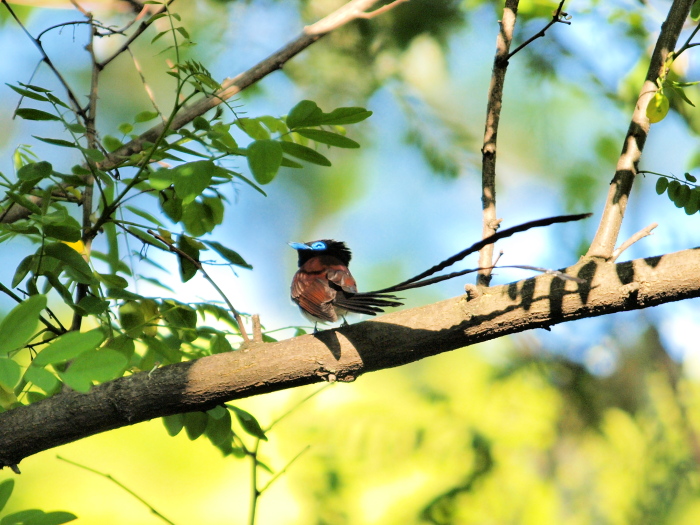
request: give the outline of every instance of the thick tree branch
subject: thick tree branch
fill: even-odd
[[[0,414],[0,466],[16,465],[27,456],[104,431],[175,413],[208,409],[227,401],[327,380],[352,381],[361,374],[401,365],[441,353],[510,334],[578,319],[649,307],[674,301],[700,296],[700,280],[696,274],[700,263],[700,247],[662,256],[615,264],[586,259],[565,271],[587,280],[589,284],[581,285],[546,275],[488,289],[475,300],[458,297],[423,307],[392,313],[373,320],[334,330],[299,337],[277,343],[252,345],[246,349],[167,366],[148,373],[143,372],[100,385],[87,394],[68,392]]]
[[[646,78],[641,90],[623,146],[609,190],[599,226],[593,241],[586,256],[610,260],[613,254],[630,194],[646,139],[649,133],[650,123],[646,115],[647,106],[657,90],[656,81],[662,74],[669,54],[674,50],[684,23],[687,19],[694,0],[674,0],[666,19],[662,25],[660,34],[653,52]]]

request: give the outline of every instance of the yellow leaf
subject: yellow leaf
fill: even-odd
[[[78,240],[80,241],[73,242],[69,242],[63,241],[63,243],[72,248],[77,252],[82,255],[86,255],[85,245],[84,244],[82,240]]]
[[[661,90],[657,91],[647,107],[646,114],[647,117],[651,123],[656,123],[661,121],[667,114],[669,110],[669,100]]]

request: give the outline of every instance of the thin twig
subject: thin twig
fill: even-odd
[[[239,330],[244,341],[244,343],[249,343],[250,339],[244,326],[242,318],[226,295],[221,289],[213,280],[204,269],[200,261],[192,257],[174,245],[172,241],[149,229],[147,232],[155,238],[168,246],[169,250],[175,253],[182,258],[186,259],[200,271],[204,277],[214,288],[217,292],[225,301],[239,326]]]
[[[80,116],[85,118],[85,112],[72,90],[64,78],[55,66],[44,49],[40,40],[34,37],[30,33],[9,5],[7,0],[0,0],[18,25],[37,48],[42,56],[42,59],[52,71],[64,88],[71,102],[74,106],[75,112]]]
[[[45,325],[48,330],[57,335],[61,335],[67,331],[65,329],[61,330],[52,325],[47,319],[40,315],[39,320]],[[17,302],[22,304],[23,299],[16,294],[10,289],[0,282],[0,292],[4,293]]]
[[[147,20],[143,21],[121,46],[113,54],[97,64],[97,65],[100,70],[104,69],[107,65],[119,56],[152,24],[155,16],[166,11],[167,7],[174,2],[174,0],[170,0],[153,13]],[[135,21],[141,18],[151,9],[151,5],[146,5],[136,17]]]
[[[692,40],[696,35],[700,29],[700,24],[698,24],[693,30],[686,41],[675,53],[676,57],[688,49],[696,46],[700,44],[696,43],[691,43]]]
[[[131,489],[110,475],[68,459],[58,455],[56,457],[60,460],[87,471],[102,477],[110,481],[128,493],[135,498],[149,509],[151,513],[158,517],[162,520],[171,525],[175,525],[175,523],[167,518],[153,507],[153,506]]]
[[[221,83],[221,89],[212,95],[206,96],[189,105],[182,108],[169,124],[169,130],[176,130],[186,125],[196,118],[229,99],[273,72],[282,68],[288,61],[329,32],[358,18],[379,0],[353,0],[316,23],[306,27],[300,36],[244,72],[232,78],[226,79]],[[138,137],[110,154],[100,165],[103,170],[107,171],[119,165],[123,159],[143,150],[144,144],[154,142],[163,132],[165,125],[160,124],[148,130]]]
[[[547,30],[556,23],[562,23],[568,25],[572,23],[564,18],[568,16],[568,14],[561,11],[566,0],[561,0],[558,7],[549,23],[537,33],[517,47],[517,48],[508,54],[506,60],[508,60],[518,52],[537,39],[545,36]]]
[[[260,495],[266,491],[279,477],[286,473],[290,466],[312,447],[311,445],[307,445],[296,455],[281,469],[260,489],[258,491]]]
[[[636,233],[623,243],[613,252],[610,262],[614,262],[623,252],[633,244],[638,241],[647,236],[652,235],[652,231],[658,226],[658,223],[652,223]]]
[[[486,238],[495,234],[500,223],[496,211],[496,167],[497,135],[503,96],[504,82],[508,64],[507,59],[517,15],[519,0],[506,0],[497,41],[497,48],[494,60],[491,81],[489,88],[484,136],[482,150],[482,238]],[[488,268],[492,266],[494,245],[490,244],[480,249],[479,266],[483,268]],[[488,286],[491,279],[491,270],[480,271],[477,277],[477,285]]]

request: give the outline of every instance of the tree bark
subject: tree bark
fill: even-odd
[[[661,256],[613,264],[589,258],[566,270],[568,274],[584,278],[588,283],[583,285],[546,275],[488,289],[481,296],[471,299],[461,296],[426,306],[388,314],[366,322],[274,343],[250,345],[238,351],[210,356],[194,361],[165,366],[150,373],[139,373],[96,386],[88,393],[63,393],[33,404],[16,408],[0,414],[0,466],[16,466],[24,457],[101,432],[171,414],[208,409],[227,401],[323,381],[353,381],[361,374],[401,365],[441,353],[510,334],[578,319],[649,307],[684,299],[700,296],[700,247]]]

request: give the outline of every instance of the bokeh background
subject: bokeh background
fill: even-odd
[[[360,378],[355,384],[330,386],[300,406],[273,431],[261,450],[266,463],[277,471],[303,449],[309,448],[260,499],[258,524],[526,523],[551,524],[697,523],[700,516],[697,427],[700,422],[697,299],[650,309],[579,321],[501,339]],[[259,313],[270,335],[285,339],[306,323],[287,297],[297,258],[286,242],[330,238],[345,240],[354,251],[353,272],[362,290],[383,287],[417,273],[480,238],[480,148],[500,4],[479,0],[413,0],[374,20],[356,22],[323,39],[235,100],[239,116],[284,115],[301,99],[314,99],[326,112],[338,106],[361,105],[375,112],[364,124],[350,127],[349,136],[363,145],[360,151],[329,150],[332,168],[283,169],[263,196],[243,184],[228,187],[225,223],[217,239],[239,252],[255,270],[212,269],[212,275],[242,312]],[[600,211],[654,41],[669,2],[581,1],[564,8],[572,15],[571,25],[558,24],[510,61],[499,135],[498,208],[506,226],[562,212]],[[247,461],[223,456],[206,441],[168,436],[158,420],[79,441],[26,459],[6,512],[29,508],[73,511],[82,523],[160,523],[139,501],[105,479],[58,460],[57,454],[112,475],[176,523],[244,523],[248,512],[250,469]],[[197,45],[186,51],[220,79],[238,74],[291,40],[307,25],[343,4],[340,0],[311,0],[296,2],[198,0],[173,4]],[[630,247],[622,259],[657,255],[698,245],[698,215],[688,216],[654,191],[654,176],[638,179],[620,240],[654,221],[660,224],[653,235]],[[596,219],[526,233],[500,243],[502,263],[562,267],[575,262],[598,226]],[[642,169],[681,176],[697,167],[698,120],[693,108],[680,106],[651,130]],[[138,112],[152,109],[130,58],[124,54],[103,72],[98,127],[109,134]],[[0,107],[0,173],[13,175],[12,152],[27,143],[38,156],[66,169],[80,160],[69,151],[38,142],[30,135],[55,136],[60,129],[11,119],[19,97],[3,86]],[[32,75],[41,57],[20,29],[0,8],[0,81],[23,82],[61,89],[45,66]],[[85,27],[72,26],[46,33],[44,47],[75,89],[85,94],[90,76]],[[149,45],[154,32],[132,48],[149,84],[165,108],[173,96],[163,43]],[[13,5],[33,35],[52,25],[81,18],[67,2]],[[238,402],[266,425],[320,387],[314,386]],[[177,290],[179,300],[217,299],[204,280],[196,278],[183,286],[173,257],[149,253],[169,271],[143,270]],[[515,42],[521,42],[546,24],[557,3],[522,1]],[[460,294],[468,279],[405,293],[407,308]],[[15,241],[0,250],[0,279],[8,284],[19,261],[35,248]],[[129,18],[119,3],[95,1],[86,5],[103,21],[122,26]],[[700,76],[692,50],[675,67],[689,81]],[[497,285],[529,276],[521,272],[500,270],[494,280]],[[120,41],[100,40],[97,53],[107,55]],[[140,294],[152,293],[146,282],[134,284]],[[2,296],[0,308],[6,312],[13,304]],[[231,166],[248,173],[244,159]],[[700,100],[692,87],[687,96]]]

